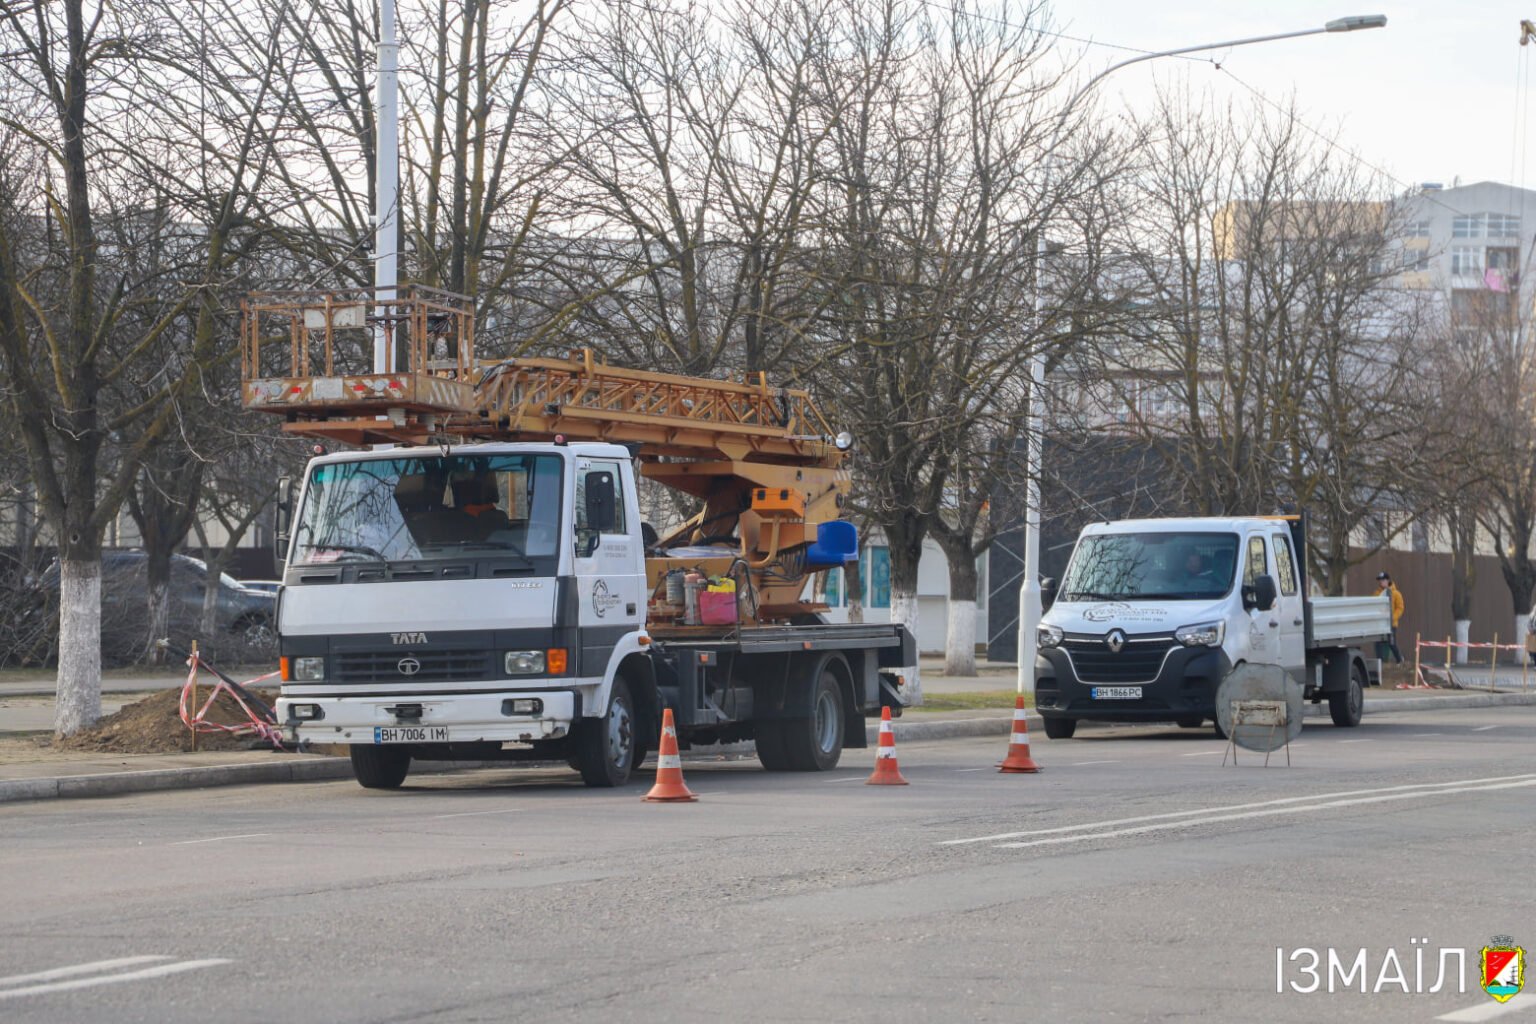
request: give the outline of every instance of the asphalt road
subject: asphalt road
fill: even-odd
[[[1084,727],[1075,741],[1034,740],[1041,775],[999,776],[990,767],[1005,752],[998,740],[948,740],[897,749],[907,788],[865,788],[873,751],[850,752],[833,774],[767,775],[750,759],[685,765],[697,804],[653,805],[640,801],[652,771],[625,791],[587,791],[564,769],[506,769],[436,777],[395,793],[364,792],[350,782],[192,791],[0,807],[0,1018],[9,1021],[416,1021],[1275,1021],[1536,1020],[1536,987],[1500,1006],[1479,989],[1477,950],[1501,933],[1536,951],[1529,862],[1536,815],[1536,707],[1377,715],[1356,731],[1308,724],[1287,767],[1246,752],[1234,769],[1208,730]],[[1394,949],[1410,991],[1334,992],[1303,994],[1288,989],[1307,977],[1288,961],[1277,989],[1277,950],[1367,951],[1368,989]],[[1431,993],[1441,947],[1467,947],[1466,992]],[[1414,952],[1424,948],[1424,979],[1415,978]]]

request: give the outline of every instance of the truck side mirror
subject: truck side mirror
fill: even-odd
[[[1273,608],[1278,598],[1278,591],[1276,583],[1272,576],[1266,574],[1256,577],[1253,586],[1244,588],[1244,606],[1255,608],[1261,611],[1268,611]]]
[[[290,538],[294,500],[294,482],[291,476],[280,476],[277,482],[277,495],[274,512],[274,531],[273,546],[274,564],[281,566],[286,556]]]
[[[1058,581],[1054,578],[1043,578],[1040,583],[1042,610],[1048,610],[1053,604],[1058,592]]]

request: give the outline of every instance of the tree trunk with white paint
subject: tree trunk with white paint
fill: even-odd
[[[976,600],[951,599],[948,603],[945,667],[945,674],[952,676],[975,677],[977,673],[975,651]]]
[[[898,590],[893,580],[891,593],[890,616],[892,622],[904,625],[909,633],[916,637],[918,632],[918,601],[914,590]],[[920,674],[915,677],[907,680],[903,687],[908,706],[918,706],[922,704],[922,692]]]
[[[1467,644],[1470,631],[1470,619],[1457,619],[1455,623],[1455,641],[1460,644]],[[1468,663],[1468,652],[1465,646],[1455,648],[1454,657],[1454,663],[1458,665],[1464,665]]]
[[[66,736],[94,723],[101,717],[101,621],[100,612],[101,590],[101,565],[99,557],[95,560],[60,559],[60,618],[58,670],[57,674],[55,732]]]

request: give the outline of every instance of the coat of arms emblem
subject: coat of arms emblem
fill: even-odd
[[[1501,1003],[1508,1000],[1519,992],[1523,986],[1524,964],[1524,949],[1515,945],[1511,936],[1494,936],[1490,944],[1481,950],[1480,971],[1480,982],[1484,990],[1493,998]]]

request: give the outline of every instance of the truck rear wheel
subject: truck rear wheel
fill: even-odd
[[[780,732],[785,769],[795,771],[825,771],[836,767],[842,751],[845,722],[845,710],[841,691],[832,668],[824,666],[812,687],[810,705],[812,714],[803,718],[786,718],[774,723]]]
[[[1328,700],[1331,719],[1337,727],[1354,727],[1359,725],[1363,712],[1363,699],[1364,673],[1358,662],[1351,665],[1349,682],[1346,690],[1329,694]]]
[[[607,788],[622,786],[628,781],[637,748],[636,721],[632,699],[627,682],[621,677],[615,677],[606,714],[602,718],[582,720],[574,740],[575,759],[584,782],[590,787]]]
[[[763,719],[756,724],[755,741],[756,752],[762,766],[769,771],[789,771],[790,767],[785,753],[783,720]]]
[[[355,778],[362,787],[373,789],[395,789],[401,785],[409,770],[410,754],[406,747],[390,745],[366,745],[354,744],[349,747],[350,759]]]
[[[1043,717],[1045,735],[1050,739],[1068,739],[1073,737],[1077,724],[1077,719],[1057,717]]]

